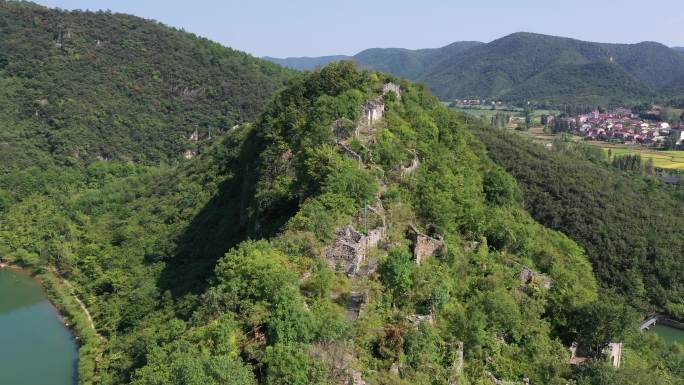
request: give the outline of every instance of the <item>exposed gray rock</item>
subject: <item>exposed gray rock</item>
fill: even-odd
[[[480,243],[481,242],[474,241],[470,241],[472,242],[468,242],[463,245],[463,251],[466,252],[474,252],[479,247]]]

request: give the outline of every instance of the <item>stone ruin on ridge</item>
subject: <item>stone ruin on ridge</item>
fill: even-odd
[[[416,264],[420,264],[425,259],[432,256],[440,255],[445,250],[445,244],[441,236],[438,235],[434,238],[419,231],[415,226],[411,224],[407,233],[408,237],[412,242],[414,260]]]
[[[548,290],[551,288],[553,283],[551,278],[544,274],[536,272],[528,267],[523,267],[523,268],[520,274],[520,280],[522,284],[530,286],[539,286],[544,288]]]

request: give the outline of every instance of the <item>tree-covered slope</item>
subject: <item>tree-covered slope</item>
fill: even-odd
[[[189,137],[197,129],[202,138],[208,137],[209,130],[218,131],[228,129],[237,123],[253,119],[290,73],[280,67],[209,41],[155,22],[131,16],[104,12],[58,11],[23,2],[3,1],[0,6],[0,161],[5,165],[23,166],[56,160],[63,164],[81,160],[108,159],[125,159],[150,163],[174,160],[196,145]]]
[[[397,48],[375,48],[365,50],[355,55],[352,59],[357,62],[360,66],[378,71],[389,73],[408,79],[415,80],[419,79],[426,71],[428,67],[442,60],[446,57],[452,57],[463,53],[474,47],[483,44],[479,42],[462,41],[464,42],[456,42],[440,48],[412,50]]]
[[[531,78],[549,76],[557,78],[552,84],[533,88],[531,94],[548,92],[552,93],[559,89],[572,87],[579,81],[579,90],[586,84],[593,88],[596,77],[591,76],[576,78],[577,72],[573,71],[567,78],[554,75],[546,75],[547,71],[560,73],[566,65],[613,63],[615,74],[609,75],[610,82],[605,90],[596,95],[602,98],[610,97],[626,99],[640,97],[643,89],[648,88],[655,91],[665,88],[684,74],[684,57],[665,46],[657,43],[642,43],[631,45],[594,43],[559,37],[525,33],[516,33],[468,51],[449,60],[445,60],[429,69],[421,79],[427,82],[440,97],[447,98],[465,96],[508,97],[511,90],[521,86]],[[622,77],[624,72],[632,78],[626,88],[618,79]],[[633,83],[641,83],[635,93]],[[567,95],[574,97],[574,92]]]
[[[604,164],[601,150],[591,156],[595,161],[588,161],[585,152],[592,148],[560,141],[553,144],[557,150],[551,151],[508,132],[493,130],[477,130],[478,135],[488,148],[490,156],[517,179],[525,194],[525,205],[538,222],[567,234],[585,248],[600,282],[619,291],[630,301],[647,311],[657,310],[669,312],[680,317],[684,316],[684,259],[684,238],[681,229],[684,225],[684,211],[681,199],[676,198],[672,191],[654,179],[625,173]]]
[[[652,91],[642,83],[636,80],[620,67],[613,63],[605,62],[598,63],[557,65],[532,77],[517,85],[507,92],[507,97],[522,100],[533,100],[557,103],[584,103],[588,105],[599,103],[605,105],[625,103],[625,101],[640,101],[653,95]]]
[[[610,61],[618,64],[626,71],[637,79],[657,90],[667,87],[684,76],[684,60],[682,60],[682,56],[675,53],[667,47],[657,42],[643,42],[636,44],[601,44],[610,54]]]
[[[293,78],[253,125],[241,125],[217,138],[195,158],[174,168],[149,167],[103,162],[90,165],[84,173],[74,176],[69,194],[31,195],[7,208],[0,226],[0,253],[8,259],[38,268],[54,268],[73,283],[93,315],[103,341],[82,353],[81,378],[82,383],[151,385],[184,384],[403,384],[490,383],[497,380],[551,384],[613,378],[615,383],[648,383],[653,380],[674,382],[681,353],[657,350],[657,341],[633,330],[637,321],[618,297],[599,292],[587,259],[580,247],[563,235],[539,225],[522,209],[520,192],[513,178],[490,160],[482,144],[468,132],[463,118],[445,107],[419,86],[358,69],[345,62]],[[613,338],[625,339],[628,355],[620,372],[608,368],[599,357],[579,373],[570,370],[567,345],[574,340],[601,347]],[[331,259],[331,248],[375,234],[377,241],[348,251],[361,258],[350,271],[344,259]],[[411,227],[443,245],[416,262]],[[385,102],[384,118],[364,126],[359,109],[368,99]],[[381,92],[387,81],[399,83],[401,95]]]

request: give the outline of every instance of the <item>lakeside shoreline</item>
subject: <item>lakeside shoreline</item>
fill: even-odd
[[[31,276],[43,289],[48,300],[54,309],[57,317],[64,327],[68,329],[72,335],[74,341],[78,347],[78,385],[91,385],[96,383],[96,371],[101,353],[99,343],[103,337],[98,334],[89,312],[83,303],[76,295],[71,286],[66,284],[67,281],[56,273],[46,269],[19,265],[5,259],[0,262],[0,269],[9,269]]]

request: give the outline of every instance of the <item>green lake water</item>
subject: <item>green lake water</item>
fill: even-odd
[[[654,332],[664,339],[668,345],[677,342],[684,345],[684,330],[677,329],[672,327],[656,323],[656,325],[652,326],[649,330]]]
[[[40,284],[27,275],[8,269],[0,269],[0,385],[75,385],[77,380],[78,350],[72,335],[61,322],[55,309],[48,300]]]

